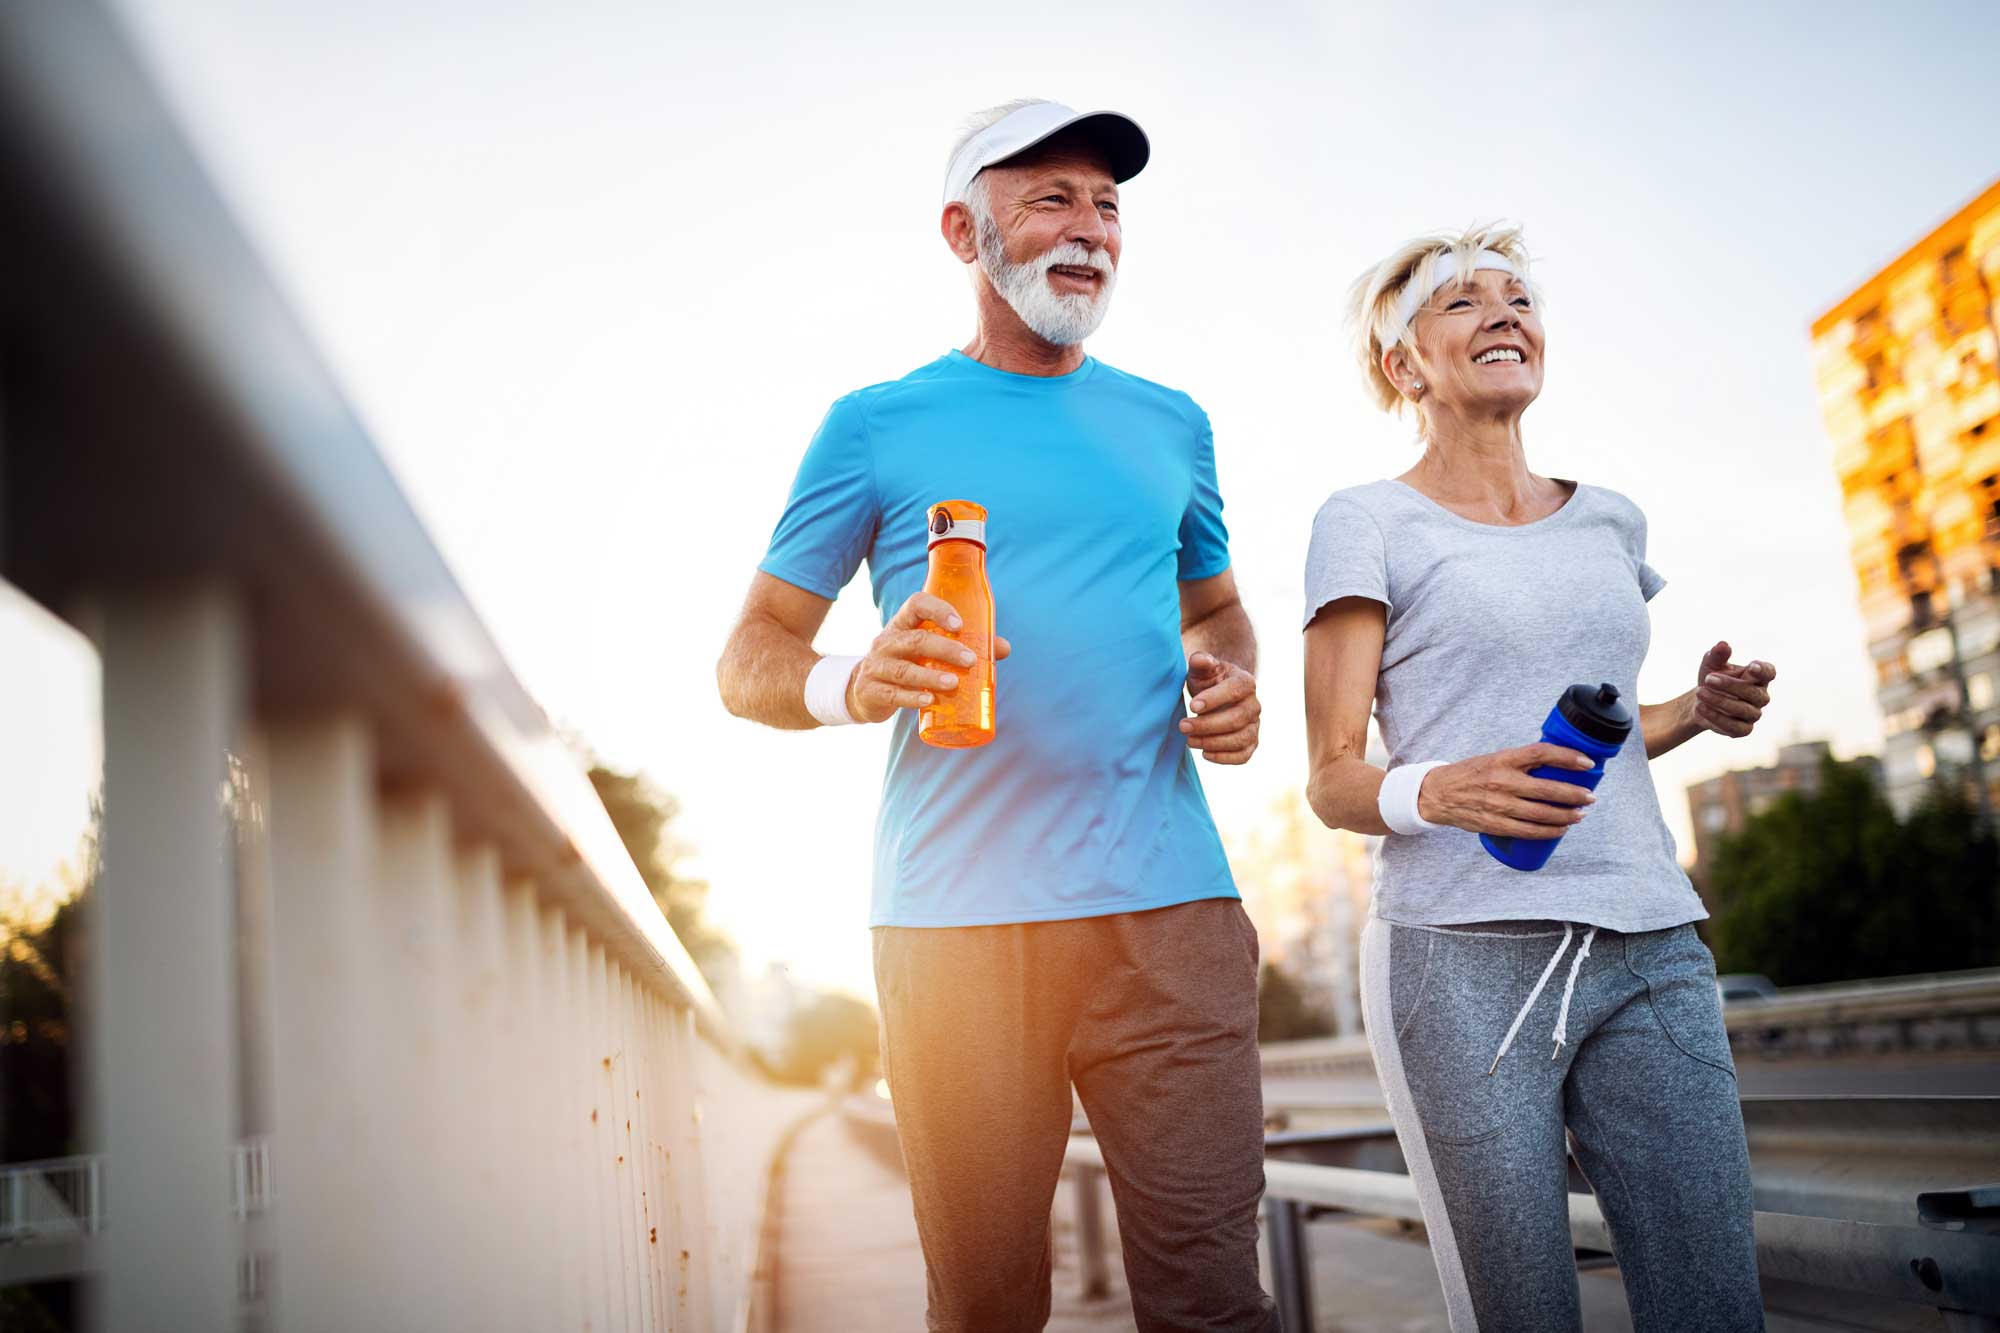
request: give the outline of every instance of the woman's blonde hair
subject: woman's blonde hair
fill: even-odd
[[[1512,262],[1537,303],[1540,296],[1529,277],[1529,258],[1518,227],[1492,224],[1470,228],[1461,233],[1441,232],[1412,239],[1358,276],[1349,291],[1348,320],[1353,349],[1370,398],[1384,411],[1399,412],[1405,399],[1382,371],[1381,362],[1385,345],[1410,341],[1410,323],[1399,319],[1400,298],[1415,283],[1420,291],[1429,288],[1438,259],[1447,254],[1454,255],[1458,274],[1470,276],[1475,256],[1482,250],[1494,251]]]

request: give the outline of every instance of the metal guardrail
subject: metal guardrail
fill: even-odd
[[[1969,1184],[2000,1179],[2000,1098],[1846,1099],[1776,1098],[1745,1103],[1757,1197],[1756,1228],[1759,1270],[1768,1292],[1802,1290],[1842,1309],[1849,1327],[1868,1328],[1868,1308],[1923,1306],[1938,1310],[1951,1330],[2000,1330],[2000,1184]],[[1274,1154],[1331,1145],[1327,1157],[1370,1165],[1334,1165],[1272,1157],[1266,1161],[1265,1237],[1277,1299],[1288,1330],[1313,1328],[1309,1218],[1328,1211],[1422,1223],[1417,1196],[1387,1125],[1333,1134],[1276,1135],[1267,1141]],[[1105,1163],[1094,1139],[1076,1137],[1064,1161],[1077,1193],[1078,1236],[1087,1297],[1104,1294],[1088,1275],[1104,1273],[1106,1242],[1098,1194]],[[1577,1249],[1609,1253],[1613,1243],[1597,1203],[1573,1174],[1569,1221]]]
[[[1901,1051],[1951,1049],[2000,1049],[2000,968],[1975,971],[1785,989],[1772,996],[1732,1001],[1723,1009],[1733,1048],[1740,1052],[1781,1056],[1795,1052],[1837,1054],[1849,1051]]]
[[[91,1154],[12,1164],[0,1169],[0,1244],[26,1244],[71,1239],[98,1231],[102,1219],[99,1159]]]
[[[102,1187],[103,1157],[100,1153],[0,1164],[0,1245],[29,1245],[69,1241],[101,1232],[105,1224],[105,1201]],[[269,1139],[260,1136],[239,1143],[231,1153],[232,1214],[240,1223],[269,1210],[273,1201]]]
[[[247,1221],[251,1216],[268,1211],[271,1206],[273,1191],[269,1139],[259,1135],[240,1144],[232,1154],[234,1213],[239,1221]]]
[[[1964,972],[1790,988],[1768,997],[1730,1001],[1722,1011],[1733,1049],[1741,1053],[1780,1055],[1798,1051],[1826,1054],[1865,1050],[2000,1049],[2000,968]],[[1265,1079],[1313,1079],[1373,1072],[1372,1058],[1364,1036],[1345,1036],[1266,1044],[1261,1051]]]

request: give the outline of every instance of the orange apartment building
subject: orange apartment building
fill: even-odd
[[[1962,785],[1968,796],[2000,801],[2000,549],[2000,314],[2000,181],[1995,183],[1817,320],[1812,331],[1819,399],[1830,436],[1884,727],[1883,782],[1898,813],[1906,813],[1938,784]]]

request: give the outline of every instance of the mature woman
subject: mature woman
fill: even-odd
[[[1706,915],[1675,858],[1646,763],[1704,731],[1747,736],[1768,701],[1769,664],[1732,665],[1727,642],[1709,649],[1687,694],[1646,706],[1595,790],[1534,775],[1537,767],[1589,769],[1592,759],[1537,739],[1545,716],[1570,685],[1608,683],[1629,701],[1651,638],[1646,605],[1664,581],[1645,561],[1646,519],[1621,493],[1535,474],[1525,455],[1520,420],[1543,384],[1544,332],[1518,231],[1480,229],[1409,242],[1358,279],[1351,302],[1359,360],[1372,397],[1387,411],[1413,406],[1424,452],[1403,475],[1336,492],[1316,515],[1306,572],[1305,657],[1311,805],[1326,825],[1384,836],[1374,907],[1363,937],[1363,1007],[1382,1083],[1428,1227],[1454,1330],[1563,1330],[1581,1325],[1567,1206],[1566,1150],[1573,1149],[1607,1217],[1637,1330],[1761,1329],[1746,1145],[1711,957],[1690,924]],[[1542,870],[1517,871],[1484,850],[1478,835],[1563,841]],[[1364,759],[1371,705],[1389,756],[1387,772]]]

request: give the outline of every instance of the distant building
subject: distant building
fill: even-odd
[[[1816,321],[1812,328],[1820,403],[1830,433],[1886,738],[1882,760],[1886,792],[1899,814],[1907,814],[1932,784],[1950,782],[1990,804],[2000,772],[2000,456],[2000,327],[1994,303],[2000,288],[2000,181],[1996,183]]]
[[[1830,744],[1825,741],[1805,741],[1781,746],[1776,764],[1768,767],[1733,771],[1690,785],[1686,790],[1695,842],[1695,877],[1699,882],[1703,866],[1712,865],[1716,845],[1722,837],[1741,832],[1753,816],[1763,813],[1783,794],[1795,791],[1810,795],[1819,790],[1822,761],[1831,757]],[[1880,781],[1879,767],[1872,757],[1859,761],[1869,765]]]

